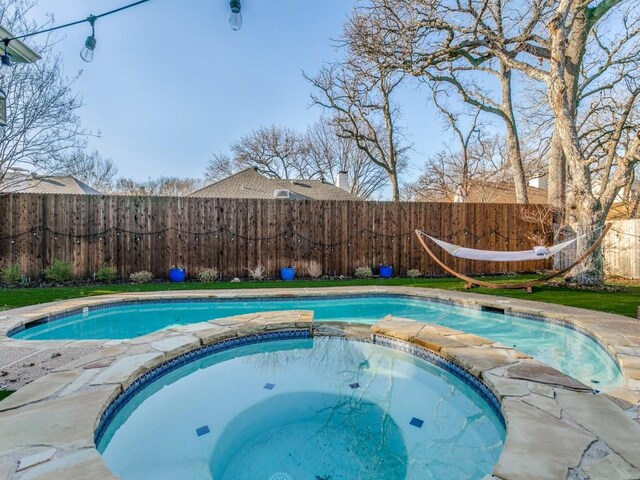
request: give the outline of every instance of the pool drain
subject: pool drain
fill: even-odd
[[[290,474],[283,472],[276,472],[271,475],[268,479],[269,480],[293,480],[293,478]]]

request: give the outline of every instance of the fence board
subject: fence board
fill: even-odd
[[[640,219],[631,219],[627,220],[618,220],[611,222],[613,226],[603,242],[603,250],[605,258],[605,270],[607,274],[632,279],[640,279]]]

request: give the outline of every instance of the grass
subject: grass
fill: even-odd
[[[13,393],[14,393],[14,391],[0,390],[0,401],[1,401],[6,398]]]
[[[388,279],[320,280],[298,280],[291,282],[271,281],[231,283],[227,282],[203,283],[157,283],[138,285],[130,284],[94,286],[12,289],[0,289],[0,310],[14,308],[59,300],[87,297],[114,293],[160,291],[175,291],[195,289],[216,290],[220,289],[287,288],[311,288],[345,286],[363,286],[372,285],[425,287],[459,291],[464,290],[464,284],[459,280],[452,278],[422,279],[394,278]],[[473,289],[475,293],[494,295],[572,306],[636,317],[636,310],[640,303],[640,286],[625,286],[624,291],[598,291],[578,290],[564,287],[548,286],[537,287],[532,294],[517,290],[494,290],[483,288]],[[522,276],[496,277],[491,281],[519,281],[536,277]]]

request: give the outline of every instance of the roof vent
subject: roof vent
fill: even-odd
[[[279,199],[289,199],[290,197],[290,191],[285,189],[278,189],[274,190],[274,198]]]

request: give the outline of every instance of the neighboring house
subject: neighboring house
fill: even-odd
[[[101,192],[96,190],[72,176],[43,176],[19,174],[8,174],[4,182],[0,184],[0,192],[4,192],[44,194],[69,194],[92,195],[101,195]]]
[[[515,187],[512,182],[472,181],[469,188],[469,192],[465,201],[469,203],[516,203]],[[548,196],[546,184],[538,181],[541,179],[536,179],[529,182],[527,189],[529,203],[534,204],[544,204],[548,203]],[[463,201],[457,194],[453,201],[457,203]]]
[[[321,200],[346,200],[357,201],[362,199],[348,191],[348,180],[345,173],[341,172],[338,177],[338,186],[319,180],[294,180],[270,178],[261,174],[254,168],[249,168],[194,192],[188,196],[195,197],[226,198],[265,199],[276,199]]]

